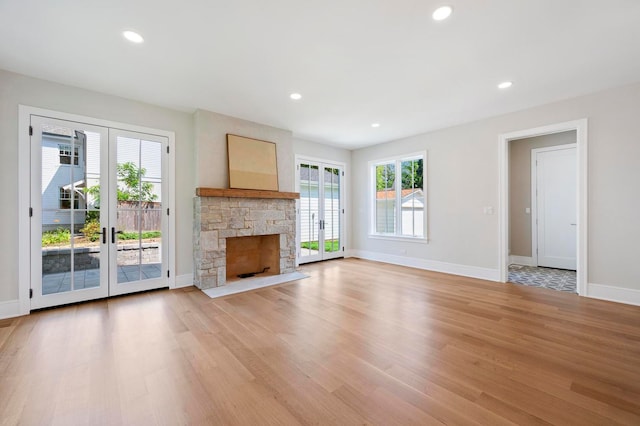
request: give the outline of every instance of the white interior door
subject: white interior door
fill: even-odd
[[[536,190],[535,194],[537,229],[534,241],[537,245],[537,265],[541,266],[576,270],[577,218],[576,210],[577,204],[577,161],[575,144],[553,147],[533,150],[532,161],[532,171],[534,169]]]
[[[31,308],[35,309],[95,299],[120,294],[168,286],[167,244],[168,224],[166,203],[168,190],[166,157],[168,138],[121,131],[88,124],[32,115],[30,119],[31,131]]]
[[[304,263],[335,258],[344,256],[344,166],[300,159],[297,163],[297,188],[300,194],[300,199],[298,203],[298,240],[299,244],[298,255],[299,263]]]

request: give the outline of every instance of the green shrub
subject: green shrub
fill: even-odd
[[[140,237],[143,239],[158,238],[162,235],[160,231],[142,231],[141,235],[137,232],[123,232],[117,235],[119,240],[135,240]]]
[[[71,237],[71,233],[69,229],[59,227],[53,231],[47,231],[43,232],[42,237],[42,245],[43,247],[60,244],[69,244]]]
[[[95,220],[91,220],[86,222],[84,227],[80,231],[84,236],[92,242],[98,241],[101,234],[99,221]]]

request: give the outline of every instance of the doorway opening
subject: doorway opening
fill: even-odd
[[[512,140],[509,143],[509,282],[532,286],[542,287],[571,292],[577,292],[575,279],[577,243],[576,226],[576,178],[577,174],[576,153],[576,131],[569,131]]]
[[[500,139],[501,162],[500,249],[501,281],[553,289],[585,295],[586,291],[587,256],[586,151],[586,119],[573,122],[564,123],[502,135]]]

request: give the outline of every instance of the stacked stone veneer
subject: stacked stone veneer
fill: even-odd
[[[219,197],[196,197],[194,203],[194,283],[198,288],[204,289],[226,285],[226,238],[237,237],[280,234],[280,274],[289,273],[295,270],[296,243],[295,200],[286,199],[239,198]]]

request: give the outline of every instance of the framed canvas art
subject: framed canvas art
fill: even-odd
[[[278,191],[278,172],[277,167],[276,144],[271,142],[244,137],[231,134],[227,134],[228,157],[229,173],[229,187],[233,189],[246,189]]]

